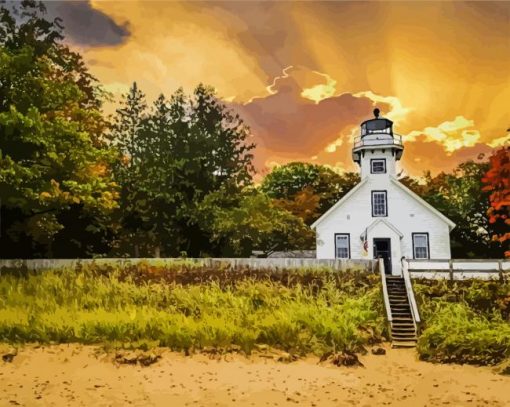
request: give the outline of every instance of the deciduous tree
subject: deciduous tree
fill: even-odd
[[[52,244],[67,222],[75,215],[91,222],[85,229],[66,239],[67,246],[85,255],[94,250],[104,249],[104,244],[103,216],[116,206],[115,186],[110,179],[108,167],[111,152],[102,136],[106,124],[101,113],[101,89],[87,70],[80,56],[62,44],[62,27],[59,20],[49,21],[44,18],[44,6],[33,1],[24,1],[18,4],[10,4],[0,7],[0,186],[2,226],[1,243],[2,256],[19,256],[26,257],[52,255]]]
[[[295,162],[277,167],[265,177],[261,185],[261,190],[275,200],[276,205],[287,210],[300,217],[309,225],[333,205],[360,181],[359,174],[349,172],[340,174],[325,166],[299,162]]]
[[[505,256],[510,258],[510,250],[509,246],[510,240],[510,147],[503,147],[495,152],[490,158],[490,162],[488,170],[483,179],[484,186],[483,190],[489,193],[490,206],[488,210],[489,222],[493,228],[493,240],[499,242],[505,250]]]

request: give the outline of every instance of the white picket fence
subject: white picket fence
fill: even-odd
[[[289,258],[193,258],[189,259],[173,258],[99,258],[95,259],[18,259],[9,260],[5,259],[0,260],[0,271],[8,269],[37,270],[45,270],[59,268],[74,268],[81,265],[89,265],[93,264],[115,266],[130,266],[142,263],[154,266],[162,267],[180,262],[191,263],[207,266],[222,266],[279,269],[328,267],[338,271],[344,271],[349,269],[376,272],[377,260],[335,259]],[[405,259],[403,266],[407,269],[411,279],[441,279],[460,280],[467,279],[496,280],[503,279],[510,280],[510,260],[423,260]]]
[[[99,258],[95,259],[6,259],[0,260],[0,271],[9,269],[32,270],[42,270],[68,268],[73,268],[86,265],[131,266],[136,265],[141,263],[157,267],[165,267],[165,265],[175,265],[176,263],[201,265],[205,266],[240,267],[274,269],[315,268],[328,267],[338,271],[353,270],[357,270],[375,272],[377,260],[335,259],[290,258],[176,258]]]
[[[441,260],[426,260],[404,259],[411,278],[416,279],[422,278],[427,279],[438,279],[461,280],[469,279],[492,280],[510,280],[510,260],[486,259],[463,259]]]

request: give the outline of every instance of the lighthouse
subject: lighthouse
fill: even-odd
[[[397,176],[397,162],[401,159],[404,148],[401,136],[394,133],[394,124],[390,119],[380,117],[380,109],[373,109],[374,117],[360,123],[359,135],[353,140],[352,159],[359,167],[361,181],[316,221],[312,226],[316,231],[316,242],[317,258],[330,259],[356,259],[383,258],[386,273],[396,275],[401,274],[400,259],[404,257],[414,259],[451,259],[449,232],[456,226],[453,222],[401,183]]]

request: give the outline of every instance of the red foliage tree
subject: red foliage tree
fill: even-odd
[[[492,238],[508,248],[510,242],[510,147],[507,146],[495,152],[490,158],[490,167],[482,181],[485,185],[484,190],[491,192],[490,198],[490,206],[488,210],[489,219],[490,223],[497,225],[497,233]],[[510,257],[510,248],[504,252],[506,257]]]

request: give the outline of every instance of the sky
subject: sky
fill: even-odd
[[[168,96],[181,86],[189,93],[200,82],[213,86],[228,106],[238,112],[251,129],[251,141],[256,142],[255,163],[259,174],[266,174],[273,166],[293,161],[304,161],[327,165],[339,171],[357,170],[351,158],[352,140],[359,132],[359,123],[372,117],[373,108],[379,107],[383,116],[393,120],[395,132],[402,135],[405,148],[401,163],[404,175],[420,176],[425,171],[449,171],[459,163],[478,156],[510,141],[510,2],[316,2],[211,2],[118,1],[80,1],[47,3],[49,15],[63,17],[68,44],[82,53],[92,73],[119,99],[134,80],[152,102],[161,92]]]

